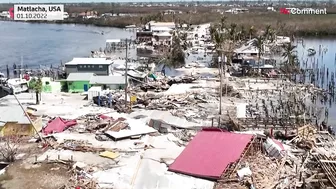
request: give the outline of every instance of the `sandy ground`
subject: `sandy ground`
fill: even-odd
[[[0,187],[2,189],[57,189],[59,188],[68,182],[69,176],[68,169],[63,165],[57,164],[37,164],[32,166],[28,166],[22,162],[17,162],[13,164],[8,167],[6,173],[0,177],[2,181]]]
[[[69,178],[68,168],[61,164],[50,164],[42,163],[38,164],[34,164],[36,155],[43,153],[44,149],[38,148],[38,143],[25,143],[28,141],[24,141],[20,146],[18,153],[19,160],[11,164],[6,168],[6,172],[0,176],[0,189],[57,189],[67,183]]]

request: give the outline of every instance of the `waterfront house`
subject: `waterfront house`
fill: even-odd
[[[161,33],[171,32],[174,30],[168,27],[151,27],[151,31],[153,32],[153,35]]]
[[[233,51],[239,56],[257,56],[259,51],[258,52],[258,48],[253,44],[257,43],[257,39],[255,38],[252,39],[248,41],[239,48],[238,48]]]
[[[1,136],[31,136],[35,134],[36,134],[34,127],[35,125],[36,130],[39,131],[42,129],[42,121],[41,117],[37,116],[29,115],[29,116],[32,121],[32,125],[30,122],[23,109],[22,109],[17,101],[14,96],[10,95],[9,95],[2,98],[0,98],[0,130]]]
[[[276,45],[282,45],[286,43],[290,43],[291,41],[290,37],[284,36],[276,36],[276,37],[275,41]]]
[[[171,34],[168,32],[161,32],[163,33],[158,33],[154,34],[154,35],[153,45],[164,45],[168,46],[171,45],[172,38],[172,34]]]
[[[244,46],[238,49],[234,50],[235,53],[239,56],[239,55],[246,56],[257,56],[259,51],[258,50],[256,47],[251,45],[252,46]]]
[[[101,86],[104,90],[107,89],[115,90],[118,89],[124,89],[126,84],[125,77],[123,76],[92,76],[89,83],[92,86]]]
[[[65,63],[65,68],[67,76],[71,73],[93,73],[97,75],[110,75],[112,67],[111,68],[112,62],[113,61],[105,58],[73,58],[73,60],[69,62]]]
[[[151,28],[152,27],[167,27],[171,29],[175,29],[176,26],[174,22],[161,22],[151,21],[147,23],[147,27]]]
[[[136,39],[138,43],[149,42],[153,41],[152,40],[153,35],[152,31],[137,31],[136,34]]]
[[[93,73],[70,73],[66,80],[68,89],[68,92],[72,93],[83,92],[87,92],[90,87],[90,81],[93,76],[95,76],[95,74]]]

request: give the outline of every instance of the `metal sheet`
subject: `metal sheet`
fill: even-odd
[[[219,179],[222,174],[230,164],[238,160],[246,147],[253,137],[253,135],[245,134],[241,134],[218,131],[206,131],[202,130],[204,131],[199,132],[180,155],[169,168],[169,171],[181,173],[198,177],[212,179]]]

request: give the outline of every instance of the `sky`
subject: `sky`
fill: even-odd
[[[195,1],[193,2],[199,1],[197,2],[208,1],[230,1],[228,0],[0,0],[0,3],[41,3],[82,3],[82,2],[86,3],[95,2],[95,3],[104,2],[110,3],[117,2],[191,2]],[[252,0],[251,0],[249,1],[254,1]]]
[[[22,2],[27,3],[73,3],[90,2],[110,2],[108,3],[117,2],[168,2],[166,1],[173,2],[177,2],[182,0],[179,0],[0,0],[0,3],[18,3]],[[189,1],[191,2],[193,0],[183,0],[184,1]],[[198,0],[201,1],[203,0]],[[223,0],[225,1],[227,0]]]

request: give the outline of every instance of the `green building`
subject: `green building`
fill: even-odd
[[[92,73],[70,73],[68,76],[66,81],[67,81],[68,92],[72,93],[85,92],[90,88],[90,82],[91,78],[96,74]]]

